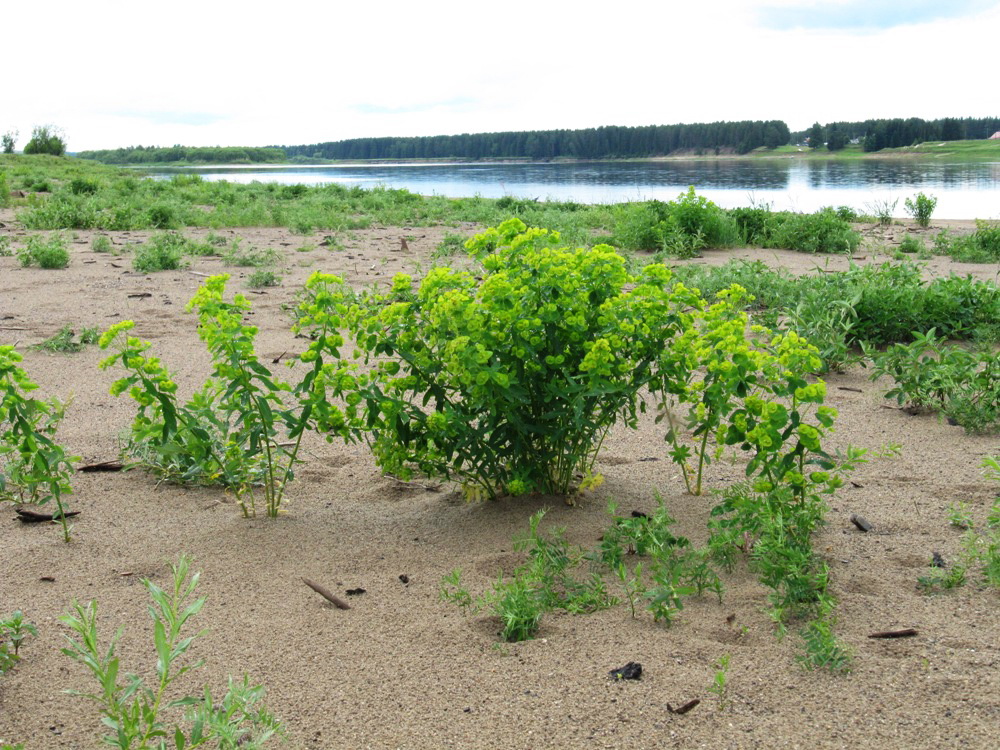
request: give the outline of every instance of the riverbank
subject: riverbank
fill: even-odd
[[[707,467],[705,497],[686,495],[651,408],[633,431],[619,424],[605,440],[596,465],[605,482],[567,505],[562,498],[537,496],[469,504],[452,484],[405,482],[381,474],[366,446],[307,436],[285,514],[277,519],[243,519],[231,495],[218,488],[162,484],[144,471],[76,473],[73,477],[74,542],[63,544],[57,526],[7,523],[0,563],[15,574],[0,577],[0,617],[20,608],[40,632],[20,646],[21,663],[0,678],[0,738],[38,750],[96,746],[103,729],[95,704],[64,692],[95,690],[90,672],[60,653],[70,630],[57,619],[76,601],[98,600],[102,643],[124,626],[117,651],[123,670],[151,675],[155,660],[143,578],[170,586],[169,562],[190,554],[207,602],[190,631],[207,630],[189,653],[207,664],[184,678],[171,698],[210,686],[217,700],[231,674],[267,686],[267,704],[284,722],[290,748],[306,750],[370,747],[727,747],[988,747],[996,735],[1000,631],[996,593],[973,581],[944,595],[926,596],[916,585],[937,553],[951,566],[961,558],[961,532],[949,524],[949,509],[959,504],[981,525],[997,491],[981,474],[981,457],[1000,451],[995,436],[973,436],[929,414],[907,414],[882,396],[889,384],[869,381],[869,371],[854,367],[827,377],[827,404],[840,411],[830,450],[897,448],[860,467],[836,496],[813,545],[829,567],[830,591],[837,599],[836,637],[853,655],[849,675],[802,669],[795,626],[780,640],[767,613],[767,593],[744,557],[723,577],[724,597],[688,597],[672,626],[655,623],[640,600],[633,618],[616,578],[605,582],[620,604],[591,614],[548,613],[535,639],[515,644],[498,643],[498,620],[487,613],[469,615],[439,598],[442,578],[461,567],[465,584],[478,594],[527,558],[511,546],[535,511],[548,507],[543,533],[564,525],[569,543],[590,550],[609,529],[608,501],[616,501],[620,514],[653,513],[660,497],[676,521],[672,530],[703,546],[714,494],[744,479],[743,466],[726,458]],[[128,398],[108,394],[117,372],[97,368],[105,354],[92,345],[73,355],[32,349],[64,327],[104,329],[126,318],[173,374],[180,395],[191,395],[209,373],[209,360],[186,304],[207,275],[230,273],[229,290],[250,297],[260,359],[283,380],[302,376],[275,363],[294,359],[307,343],[289,328],[304,280],[316,270],[338,274],[354,289],[387,285],[399,271],[419,277],[436,262],[470,263],[456,248],[479,224],[426,227],[384,225],[305,235],[282,227],[186,228],[184,236],[221,254],[191,257],[188,268],[146,274],[133,270],[133,255],[162,231],[72,229],[67,269],[43,270],[0,256],[0,344],[16,344],[41,396],[73,397],[57,439],[85,465],[115,459],[136,407]],[[708,252],[685,263],[716,265],[735,258],[803,275],[887,262],[886,240],[924,231],[910,225],[856,226],[872,235],[854,257],[744,248]],[[229,247],[266,251],[280,280],[278,286],[250,287],[251,267],[239,265]],[[936,257],[927,273],[996,278],[997,264],[966,264]],[[32,234],[9,207],[0,211],[0,233],[16,254]],[[629,662],[642,663],[641,680],[612,680],[608,672]],[[302,583],[315,580],[351,606],[338,610]],[[973,225],[933,222],[925,233],[971,231]],[[878,639],[872,633],[910,629],[910,638]],[[729,659],[721,692],[713,691],[723,657]],[[853,524],[854,513],[873,524],[867,534]]]

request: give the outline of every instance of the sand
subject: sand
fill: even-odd
[[[633,620],[626,604],[590,615],[547,614],[534,641],[497,646],[497,621],[485,615],[467,617],[438,597],[441,577],[458,567],[475,593],[520,561],[510,542],[537,509],[548,507],[546,525],[565,526],[568,539],[591,549],[608,523],[606,504],[613,497],[622,511],[652,511],[658,492],[677,519],[677,532],[703,544],[712,497],[687,496],[653,420],[610,435],[597,462],[606,482],[570,507],[559,498],[537,496],[468,505],[450,485],[405,484],[381,475],[365,446],[310,439],[283,518],[246,520],[222,490],[161,485],[144,472],[77,474],[70,503],[78,511],[72,544],[63,544],[57,526],[19,524],[9,503],[0,507],[0,615],[21,609],[40,631],[23,645],[21,664],[0,679],[0,739],[40,748],[97,748],[102,731],[96,706],[63,691],[95,689],[85,668],[59,653],[69,629],[57,621],[74,600],[99,600],[102,636],[125,628],[119,647],[123,670],[150,675],[155,660],[143,578],[167,584],[169,562],[186,552],[203,575],[200,592],[209,599],[194,625],[208,630],[192,649],[207,665],[181,679],[179,691],[224,690],[226,676],[247,674],[268,687],[268,705],[284,720],[290,748],[996,748],[1000,743],[1000,593],[973,582],[949,594],[927,596],[916,585],[934,551],[953,561],[962,533],[948,525],[948,506],[963,501],[981,523],[999,489],[980,474],[982,457],[1000,454],[1000,439],[970,436],[932,415],[910,416],[883,398],[883,388],[859,369],[828,377],[830,403],[841,411],[831,448],[901,446],[901,454],[864,465],[836,498],[815,546],[830,566],[841,638],[856,653],[850,675],[806,671],[797,664],[798,636],[777,640],[765,611],[766,592],[743,562],[725,578],[725,597],[689,600],[673,627],[658,625],[643,611]],[[132,273],[129,257],[92,253],[89,232],[76,232],[67,270],[21,269],[14,258],[0,258],[0,344],[16,343],[43,394],[73,399],[58,439],[85,464],[114,458],[135,406],[107,392],[117,374],[97,369],[102,353],[93,345],[77,355],[53,355],[27,349],[66,326],[102,328],[127,318],[175,373],[183,394],[202,384],[209,362],[184,306],[206,274],[232,272],[231,290],[243,288],[247,269],[225,268],[220,260],[197,259],[188,271]],[[396,228],[345,232],[345,250],[297,249],[323,240],[278,229],[226,230],[246,243],[282,251],[286,268],[281,286],[251,295],[262,360],[300,351],[285,308],[314,268],[338,273],[355,286],[385,282],[400,269],[421,274],[443,234],[471,228]],[[702,263],[751,256],[804,273],[818,265],[841,267],[846,261],[781,252],[742,249],[709,253]],[[731,654],[726,706],[709,693],[717,660]],[[935,260],[930,269],[996,279],[998,268]],[[742,467],[723,461],[709,468],[708,486],[718,489],[742,477]],[[301,582],[306,576],[350,600],[351,610],[335,609]],[[613,682],[607,673],[633,660],[644,666],[640,681]],[[915,627],[916,638],[871,640],[874,631]],[[7,209],[0,219],[17,247],[25,234]],[[850,524],[851,513],[861,514],[875,526],[867,535]],[[116,248],[150,235],[111,232]],[[697,697],[702,704],[683,716],[667,711]],[[869,250],[863,263],[885,260]]]

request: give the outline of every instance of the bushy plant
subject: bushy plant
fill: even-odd
[[[147,273],[169,270],[176,270],[182,268],[186,265],[184,255],[187,244],[183,236],[179,234],[170,232],[156,233],[144,243],[136,248],[133,257],[133,266],[136,271]]]
[[[690,322],[689,309],[700,306],[700,298],[682,285],[674,285],[670,272],[661,265],[646,266],[640,279],[628,276],[623,258],[607,245],[576,249],[564,247],[557,233],[527,228],[519,219],[512,219],[470,240],[466,247],[482,264],[475,274],[441,267],[431,271],[417,288],[406,274],[397,276],[389,292],[369,291],[354,300],[333,297],[324,304],[341,312],[358,349],[357,355],[372,367],[365,373],[346,361],[341,387],[348,404],[347,413],[367,426],[375,458],[384,471],[406,478],[416,473],[459,480],[470,497],[492,498],[503,493],[518,495],[533,491],[564,494],[574,488],[578,471],[590,485],[594,460],[606,432],[616,421],[635,424],[641,388],[651,381],[653,363]],[[307,284],[307,305],[316,305],[313,296],[326,285],[326,277],[317,273]]]
[[[43,269],[63,269],[68,266],[70,257],[66,244],[65,238],[60,234],[55,234],[46,239],[40,235],[31,235],[24,246],[18,253],[18,258],[22,266],[26,267],[36,265]]]
[[[281,509],[286,487],[292,479],[304,431],[312,429],[348,437],[348,423],[340,409],[329,402],[326,391],[332,380],[339,383],[339,374],[327,367],[322,355],[330,352],[336,357],[342,340],[336,332],[342,321],[335,310],[304,310],[301,325],[308,325],[314,339],[300,359],[311,367],[295,388],[276,379],[257,357],[253,347],[258,328],[242,323],[250,302],[238,293],[231,302],[224,301],[226,274],[207,279],[187,307],[199,314],[199,334],[213,358],[213,376],[186,404],[177,403],[176,386],[169,371],[156,358],[147,356],[150,344],[128,334],[135,324],[128,320],[114,325],[98,341],[102,349],[113,348],[117,351],[101,363],[102,369],[118,364],[129,372],[112,386],[113,396],[128,392],[139,406],[127,450],[139,463],[174,481],[216,483],[233,488],[245,516],[255,516],[258,493],[262,496],[267,516],[275,517]]]
[[[920,227],[928,227],[930,223],[930,219],[937,204],[937,198],[932,196],[928,196],[921,192],[913,198],[905,198],[904,205],[906,210],[915,220]]]
[[[52,516],[61,522],[65,542],[70,541],[70,527],[67,521],[63,497],[72,493],[70,480],[75,471],[71,463],[79,457],[67,455],[63,448],[53,440],[64,413],[64,405],[56,399],[44,401],[29,396],[38,387],[18,365],[24,358],[11,346],[0,346],[0,500],[14,500],[42,504],[53,501],[58,508]]]
[[[849,222],[840,217],[830,208],[811,214],[784,214],[772,235],[768,246],[812,253],[852,253],[860,243],[860,235],[851,227]]]
[[[111,239],[108,235],[98,234],[91,239],[91,248],[93,252],[100,253],[109,253],[113,251],[113,244]]]
[[[252,686],[245,675],[241,682],[229,678],[226,694],[218,701],[214,700],[210,689],[206,686],[201,696],[171,697],[176,680],[202,665],[202,661],[185,663],[185,657],[199,634],[188,635],[185,631],[189,621],[200,612],[207,599],[194,597],[200,573],[189,574],[190,561],[183,555],[172,569],[172,586],[163,590],[147,578],[142,581],[152,601],[148,611],[153,621],[153,642],[156,656],[155,677],[149,681],[136,674],[125,674],[125,684],[120,683],[120,662],[116,650],[122,631],[116,632],[107,648],[102,647],[98,630],[98,608],[95,600],[83,605],[73,601],[73,611],[59,618],[75,635],[66,637],[68,645],[62,652],[88,669],[100,688],[92,693],[73,690],[69,693],[87,698],[97,704],[102,714],[101,723],[111,732],[102,738],[104,744],[123,750],[172,747],[180,750],[211,745],[229,750],[240,748],[261,748],[281,733],[281,724],[261,702],[265,692],[262,686]],[[169,728],[162,719],[166,708],[186,708],[187,729],[178,724]]]
[[[740,240],[739,226],[731,215],[706,198],[696,194],[693,186],[676,200],[667,203],[656,201],[628,204],[617,208],[617,217],[612,237],[613,245],[630,250],[652,250],[679,257],[693,257],[704,248],[733,246]]]
[[[246,282],[248,287],[252,289],[256,289],[279,286],[282,278],[273,271],[269,270],[258,269],[248,275]]]
[[[66,142],[61,132],[56,128],[50,125],[34,126],[30,139],[23,149],[23,154],[46,154],[56,156],[64,156],[66,149]]]

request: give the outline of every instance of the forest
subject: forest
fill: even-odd
[[[636,127],[612,126],[575,130],[547,130],[465,134],[448,136],[363,138],[298,146],[281,146],[289,158],[358,159],[451,158],[471,159],[510,158],[550,159],[561,157],[586,159],[607,158],[637,158],[664,155],[679,151],[746,153],[760,147],[775,148],[789,142],[789,128],[784,122],[773,120],[642,126]]]
[[[872,119],[854,122],[841,121],[828,123],[824,126],[815,123],[811,128],[791,134],[791,143],[803,143],[811,140],[826,142],[831,150],[839,150],[855,139],[861,143],[865,152],[875,152],[887,148],[901,148],[932,141],[982,140],[988,138],[1000,129],[1000,118],[945,118],[930,120],[914,118]]]
[[[642,126],[608,126],[586,129],[537,130],[412,137],[371,137],[311,144],[258,147],[134,147],[78,152],[78,157],[116,165],[179,163],[231,164],[359,160],[443,159],[479,160],[500,159],[612,159],[645,158],[681,153],[699,155],[746,154],[760,148],[771,150],[788,144],[807,143],[816,148],[825,145],[832,151],[843,149],[852,141],[860,143],[865,152],[910,146],[927,141],[985,140],[1000,129],[1000,118],[948,118],[926,120],[916,117],[833,122],[792,133],[782,120],[744,121]]]

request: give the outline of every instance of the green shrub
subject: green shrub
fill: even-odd
[[[22,266],[26,267],[36,265],[43,269],[63,269],[68,266],[70,257],[64,237],[59,234],[55,234],[46,239],[40,235],[33,235],[29,237],[24,248],[18,252],[18,257]]]
[[[234,240],[229,248],[222,256],[225,264],[233,266],[259,268],[273,265],[282,259],[281,254],[272,248],[259,248],[251,247],[247,249],[242,249],[238,240]]]
[[[930,219],[937,204],[937,198],[928,196],[921,192],[916,195],[914,199],[906,198],[904,202],[906,210],[916,221],[919,226],[924,227],[929,226]]]
[[[69,191],[75,195],[88,195],[96,193],[99,189],[99,185],[95,180],[81,177],[76,177],[71,180],[68,185]]]
[[[860,235],[854,231],[848,222],[841,218],[831,208],[812,214],[783,214],[767,246],[812,253],[851,253],[860,245]]]
[[[99,235],[101,234],[93,236],[91,243],[91,248],[93,252],[102,253],[109,253],[113,251],[113,244],[111,238],[106,235]]]
[[[915,237],[911,235],[907,235],[902,241],[899,248],[900,252],[908,254],[917,254],[923,256],[928,252],[922,238]]]
[[[34,126],[31,138],[23,150],[23,154],[47,154],[55,156],[64,156],[66,149],[66,143],[59,130],[50,125]]]
[[[482,264],[475,274],[437,267],[415,288],[409,276],[397,275],[389,292],[368,291],[352,302],[333,293],[321,307],[345,309],[347,327],[372,371],[341,378],[340,389],[348,398],[348,416],[356,416],[369,427],[373,453],[384,471],[406,478],[416,473],[460,480],[469,498],[540,492],[563,494],[571,491],[579,471],[589,487],[595,455],[609,427],[619,420],[635,424],[639,390],[650,381],[652,364],[689,322],[688,308],[702,304],[700,298],[682,286],[673,287],[670,271],[660,265],[647,266],[638,280],[627,275],[624,258],[606,244],[580,250],[562,246],[558,233],[528,228],[513,218],[469,241],[467,247]],[[328,294],[330,277],[316,273],[307,284],[306,310],[320,306],[319,295]],[[357,366],[345,361],[340,365],[350,372]]]
[[[168,270],[176,270],[184,267],[186,263],[183,257],[186,246],[186,242],[182,235],[166,232],[153,235],[148,241],[136,248],[133,259],[133,266],[136,271],[147,273]]]
[[[4,171],[0,171],[0,207],[4,207],[8,205],[10,201],[10,190],[7,179],[7,175]]]
[[[10,257],[14,254],[11,245],[10,237],[6,236],[0,236],[0,257]]]
[[[698,196],[692,187],[672,202],[651,201],[627,204],[613,209],[617,214],[611,242],[616,246],[629,250],[654,250],[681,257],[692,257],[705,248],[733,247],[740,239],[740,229],[736,221],[730,214],[702,196]]]
[[[275,287],[280,285],[281,279],[274,271],[268,270],[258,270],[249,274],[247,278],[247,286],[252,289],[256,289],[268,287]]]

